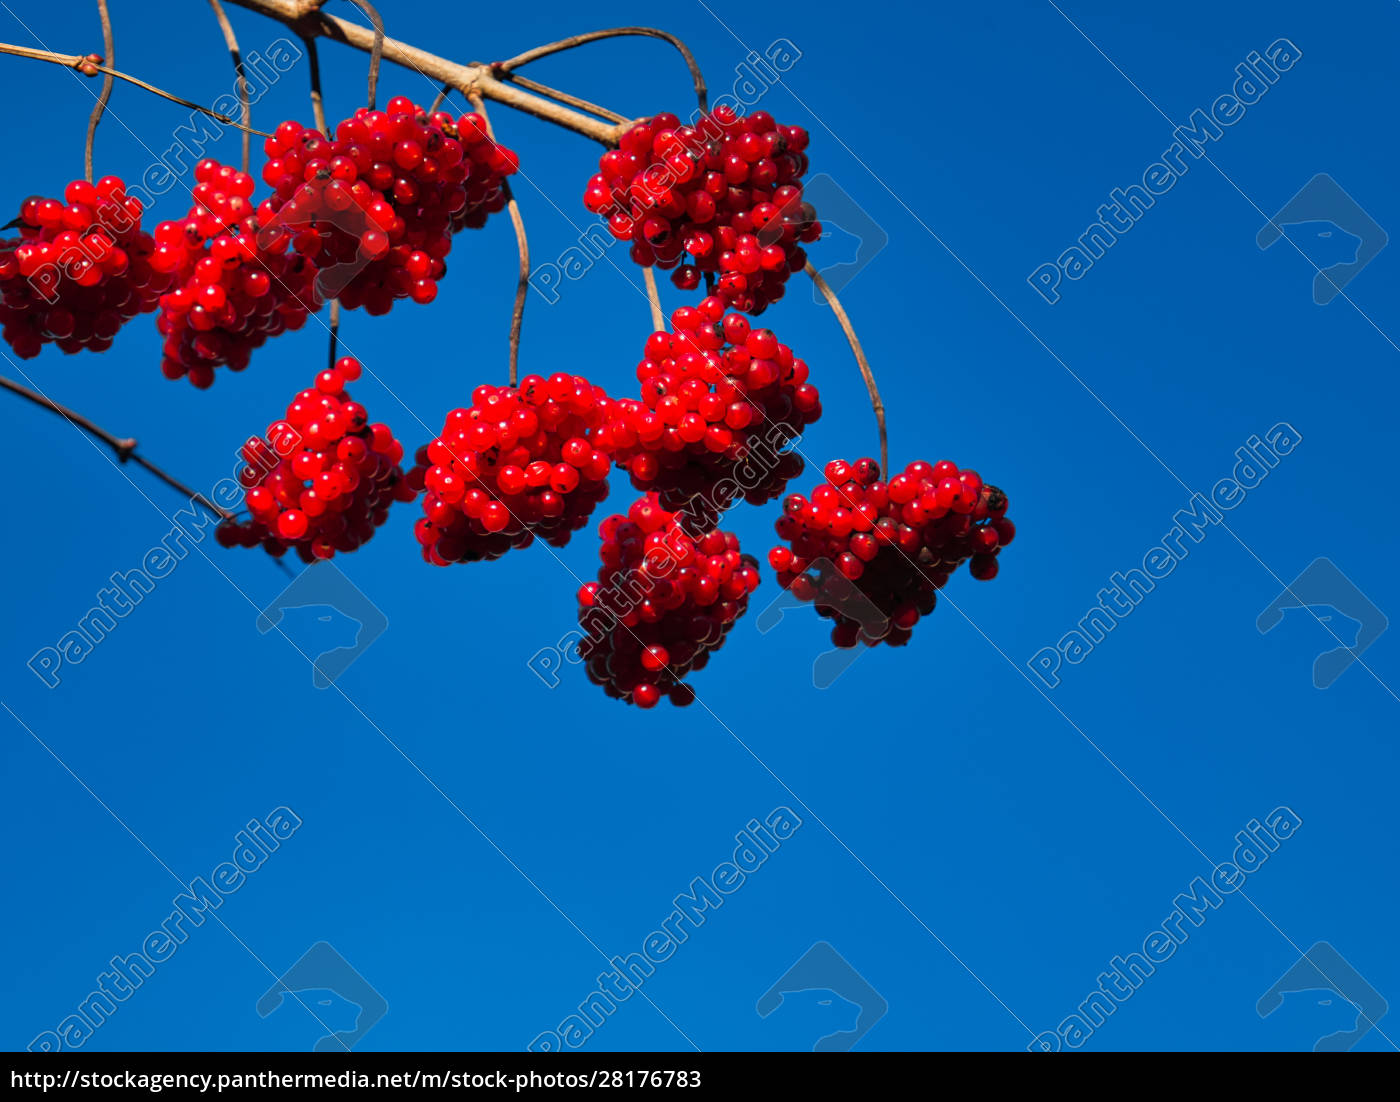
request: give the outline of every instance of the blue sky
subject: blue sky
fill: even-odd
[[[856,240],[888,239],[841,290],[884,389],[894,461],[953,459],[1007,489],[1019,535],[989,585],[960,574],[907,648],[864,654],[826,691],[812,685],[827,631],[814,615],[789,615],[767,635],[754,622],[778,591],[770,571],[722,650],[694,680],[697,705],[640,712],[607,699],[573,666],[549,689],[526,663],[574,626],[576,586],[597,569],[594,537],[441,571],[420,562],[404,506],[362,551],[336,560],[389,626],[329,690],[315,688],[306,656],[331,645],[312,616],[260,634],[256,617],[289,582],[262,554],[201,543],[53,690],[26,667],[170,531],[179,496],[36,408],[0,395],[13,462],[0,686],[11,861],[2,930],[13,951],[0,1036],[18,1050],[77,1011],[113,957],[140,951],[188,882],[230,860],[245,823],[294,815],[295,829],[85,1042],[86,1049],[308,1049],[360,1007],[386,1005],[358,1049],[521,1049],[577,1012],[614,956],[640,952],[694,882],[733,857],[737,832],[785,807],[800,823],[587,1040],[586,1050],[805,1049],[869,1012],[857,1049],[1024,1049],[1038,1034],[1086,1049],[1304,1049],[1357,1019],[1344,999],[1400,998],[1394,927],[1397,632],[1385,632],[1325,689],[1314,687],[1313,659],[1400,612],[1389,495],[1400,327],[1400,248],[1382,248],[1327,306],[1314,303],[1313,277],[1345,255],[1347,224],[1400,231],[1395,148],[1385,137],[1400,6],[1184,2],[1170,7],[1027,3],[902,7],[856,24],[841,7],[669,8],[664,24],[695,48],[715,93],[730,89],[747,54],[786,38],[802,53],[760,106],[813,132],[809,153],[847,232],[811,250],[819,268],[849,261]],[[266,424],[323,364],[325,329],[315,320],[204,392],[160,377],[158,335],[143,317],[104,356],[45,354],[0,370],[86,413],[201,489],[227,475],[240,440]],[[344,322],[343,342],[367,367],[354,395],[413,448],[480,382],[503,382],[516,253],[500,218],[458,241],[437,302]],[[525,316],[524,371],[568,370],[625,393],[650,326],[639,273],[617,250],[549,303],[533,293]],[[1214,139],[1052,306],[1027,278],[1075,244],[1116,188],[1140,185],[1181,124],[1233,92],[1239,65],[1285,38],[1302,55]],[[78,176],[93,84],[38,63],[4,60],[16,109],[3,121],[12,157],[0,208]],[[801,443],[810,467],[872,452],[875,426],[836,323],[798,281],[764,319],[810,363],[826,412]],[[581,137],[497,108],[497,136],[521,155],[520,199],[537,263],[560,257],[588,223],[580,198],[599,151]],[[1299,439],[1200,533],[1090,651],[1038,678],[1115,573],[1141,570],[1194,496],[1236,476],[1237,450],[1283,424]],[[184,4],[113,2],[120,68],[208,104],[233,85],[213,18]],[[1236,835],[1285,807],[1286,839],[1195,925],[1092,1033],[1054,1032],[1238,845]],[[632,115],[691,108],[687,72],[662,43],[623,39],[538,62],[529,75]],[[384,3],[389,33],[459,60],[499,58],[584,28],[574,7],[541,0],[524,30],[504,8],[444,21],[441,5]],[[99,171],[137,177],[189,113],[121,85],[97,141]],[[0,39],[73,53],[100,48],[95,18],[11,0]],[[275,980],[323,941],[364,980],[257,1010]],[[1261,250],[1255,236],[1307,184],[1337,218]],[[345,115],[362,101],[365,56],[328,44],[322,51],[331,114]],[[1255,1004],[1316,945],[1334,993],[1301,987],[1265,1018]],[[272,87],[254,112],[259,127],[307,116],[304,63]],[[774,510],[740,507],[725,522],[760,558],[772,544]],[[1307,602],[1263,634],[1257,618],[1309,569]],[[284,36],[278,24],[233,10],[245,52]],[[435,94],[423,76],[386,66],[380,96]],[[656,21],[655,5],[615,3],[591,20],[602,26]],[[1356,1041],[1356,1051],[1395,1048],[1393,1016]],[[181,216],[188,198],[172,190],[153,216]],[[792,990],[764,1017],[759,1000],[786,981]],[[209,152],[237,158],[231,131]]]

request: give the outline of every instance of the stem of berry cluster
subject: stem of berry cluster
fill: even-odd
[[[158,478],[219,519],[231,519],[234,515],[216,505],[137,452],[138,442],[133,438],[120,438],[99,426],[84,416],[8,378],[0,376],[0,387],[62,417],[78,428],[111,448],[120,463],[130,460],[145,468]]]
[[[369,111],[376,108],[377,89],[385,39],[384,25],[382,17],[374,6],[366,0],[351,0],[366,16],[370,21],[374,31],[374,43],[371,50],[371,58],[368,74],[367,86]]]
[[[497,74],[507,81],[546,97],[590,113],[604,119],[617,123],[631,123],[626,116],[582,98],[508,71],[501,71]]]
[[[515,232],[519,258],[519,274],[511,321],[509,348],[509,385],[514,387],[518,380],[519,345],[523,326],[523,314],[528,293],[530,271],[529,248],[522,217],[508,179],[503,179],[502,190]],[[467,97],[475,111],[481,115],[489,139],[495,144],[494,131],[482,97],[472,91]]]
[[[887,437],[885,409],[874,376],[851,321],[835,293],[809,261],[804,269],[831,308],[847,339],[867,388],[877,422],[879,434],[881,473],[889,477]]]
[[[384,38],[382,45],[383,59],[416,71],[437,83],[446,84],[465,94],[475,91],[485,98],[538,117],[612,147],[628,124],[603,121],[526,91],[497,76],[492,65],[480,63],[460,64],[391,38]],[[321,12],[322,0],[230,0],[235,4],[282,22],[304,37],[325,37],[366,52],[374,53],[376,34],[370,29]]]
[[[658,285],[653,265],[644,267],[643,272],[651,313],[653,327],[654,331],[665,331],[667,327],[665,315],[660,301]]]
[[[85,170],[86,178],[89,183],[93,183],[93,152],[96,132],[111,96],[115,82],[115,77],[108,72],[104,77],[102,89],[90,116],[85,143]],[[113,29],[106,0],[96,0],[103,33],[105,54],[105,63],[115,64],[115,50]]]
[[[72,55],[0,43],[0,54],[59,64],[79,71],[86,75],[94,75],[99,72],[115,79],[125,81],[176,104],[200,112],[226,125],[245,130],[244,124],[229,116],[159,88],[145,81],[107,66],[101,59],[93,60],[99,55]],[[246,126],[247,132],[263,137],[272,137],[268,133]]]
[[[676,48],[685,61],[693,79],[698,103],[701,111],[708,111],[707,87],[697,60],[692,52],[680,38],[666,31],[650,27],[630,26],[588,32],[534,48],[503,62],[499,62],[493,67],[498,74],[506,74],[534,60],[593,42],[616,37],[635,36],[653,37],[666,41]]]
[[[310,96],[314,125],[319,132],[329,138],[330,134],[324,108],[324,99],[321,84],[321,76],[317,44],[314,38],[304,37],[303,42],[307,54],[310,84]]]
[[[338,336],[341,318],[341,311],[339,298],[330,299],[328,324],[329,336],[329,346],[328,369],[334,369],[338,358]]]
[[[208,0],[215,15],[228,48],[235,68],[242,120],[244,128],[242,132],[242,170],[245,175],[249,172],[251,135],[248,129],[252,123],[250,94],[246,79],[243,59],[234,30],[219,0]]]

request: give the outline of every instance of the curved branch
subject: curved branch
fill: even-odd
[[[613,122],[631,124],[632,120],[623,115],[566,92],[561,91],[519,75],[510,73],[502,73],[503,78],[526,89]]]
[[[509,385],[514,387],[518,380],[519,345],[523,326],[523,314],[527,297],[530,272],[529,246],[522,218],[508,179],[503,179],[502,188],[516,236],[519,259],[519,274],[511,321],[509,352]],[[494,131],[483,100],[479,94],[472,93],[468,96],[472,106],[482,117],[488,138],[495,144]]]
[[[318,131],[329,138],[331,134],[328,126],[324,108],[324,99],[322,90],[318,48],[315,37],[303,37],[303,41],[308,57],[310,84],[310,94],[314,124]]]
[[[885,409],[871,369],[852,324],[835,293],[809,261],[804,269],[833,311],[850,345],[867,388],[878,425],[882,474],[888,477],[889,473]]]
[[[341,318],[340,298],[331,298],[330,302],[328,323],[329,343],[328,370],[333,370],[339,358],[339,330]]]
[[[665,315],[660,300],[658,286],[654,266],[647,265],[643,270],[645,284],[650,307],[654,331],[664,332],[667,330]]]
[[[102,89],[90,116],[85,145],[85,170],[86,178],[89,183],[93,183],[93,151],[97,128],[104,114],[113,90],[115,79],[111,72],[104,69],[105,76]],[[115,49],[113,29],[106,0],[96,0],[101,23],[106,54],[104,61],[109,64],[115,64]]]
[[[615,146],[625,126],[596,119],[518,88],[495,75],[491,66],[479,63],[460,64],[391,38],[385,38],[382,51],[384,59],[416,71],[438,84],[448,84],[464,94],[476,90],[485,98],[532,115],[600,142],[606,146]],[[321,36],[367,52],[373,52],[375,35],[371,29],[322,13],[319,0],[230,0],[234,4],[277,20],[305,37]]]
[[[161,480],[221,520],[233,519],[234,514],[215,505],[202,495],[189,487],[137,452],[138,442],[133,438],[119,438],[80,414],[8,378],[0,376],[0,387],[60,416],[112,449],[120,463],[130,460],[145,468]]]
[[[252,121],[250,95],[241,52],[232,26],[219,0],[208,0],[218,22],[233,62],[237,78],[237,85],[243,126],[241,151],[242,155],[242,173],[248,174],[250,166],[250,147],[251,135],[248,129]]]
[[[116,79],[125,81],[174,103],[199,112],[227,125],[243,130],[243,124],[229,116],[173,94],[130,75],[93,61],[94,55],[71,55],[0,43],[0,54],[8,55],[53,63],[77,70],[85,75],[93,75],[100,72]],[[252,127],[246,127],[247,132],[263,137],[271,137],[272,135]]]
[[[698,62],[692,52],[680,38],[659,28],[629,26],[588,32],[534,48],[503,62],[497,62],[494,68],[498,73],[507,73],[537,59],[593,42],[616,37],[639,36],[658,38],[671,44],[682,55],[692,76],[699,106],[702,112],[708,112],[707,88]]]
[[[384,23],[379,11],[367,0],[351,0],[368,18],[373,28],[374,36],[367,82],[368,96],[368,109],[374,110],[376,105],[377,88],[385,40]]]

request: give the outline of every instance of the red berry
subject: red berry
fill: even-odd
[[[755,504],[773,499],[802,468],[800,455],[784,447],[822,414],[817,391],[807,381],[808,367],[768,330],[752,330],[741,314],[727,313],[721,299],[711,296],[695,307],[682,307],[672,314],[673,331],[653,333],[645,343],[644,358],[635,371],[641,386],[639,399],[615,401],[599,443],[628,472],[635,488],[658,491],[666,509],[691,508],[702,497],[704,509],[718,513],[741,497]]]
[[[775,528],[784,543],[768,552],[779,582],[801,600],[813,603],[818,613],[834,621],[832,641],[841,647],[880,643],[899,645],[907,642],[917,621],[934,610],[937,592],[965,560],[974,578],[989,580],[998,572],[998,554],[1014,534],[1014,525],[1004,517],[1007,498],[998,488],[985,485],[977,474],[945,461],[935,464],[915,461],[885,483],[878,480],[879,466],[866,457],[851,464],[836,459],[825,466],[826,479],[807,496],[789,494]]]
[[[713,528],[697,531],[687,526],[685,516],[665,510],[656,494],[650,494],[632,503],[627,513],[607,517],[599,526],[601,567],[597,581],[579,590],[581,639],[578,650],[589,678],[610,695],[650,709],[666,694],[678,707],[690,703],[695,695],[681,680],[704,665],[747,606],[748,598],[759,582],[755,560],[740,554],[736,536]]]
[[[386,519],[393,501],[411,501],[416,495],[399,464],[404,450],[384,425],[367,425],[367,417],[352,419],[347,412],[354,405],[342,387],[345,378],[359,378],[360,364],[344,357],[333,370],[319,373],[315,385],[300,392],[287,407],[285,419],[271,423],[266,439],[254,437],[245,444],[243,454],[248,461],[245,502],[252,519],[247,522],[225,521],[220,527],[231,532],[226,538],[243,546],[263,546],[270,554],[280,555],[290,546],[305,563],[360,547]],[[335,425],[335,443],[327,443],[327,424]]]
[[[124,181],[111,175],[94,185],[80,179],[65,186],[62,201],[34,196],[21,203],[17,223],[19,237],[0,241],[0,334],[20,358],[35,357],[45,343],[54,343],[65,353],[106,350],[122,326],[137,314],[151,312],[176,278],[168,255],[161,254],[153,237],[141,229],[142,204],[127,196]]]
[[[529,375],[516,387],[478,386],[470,407],[449,412],[440,436],[420,451],[410,479],[425,490],[423,505],[427,527],[417,532],[425,560],[439,565],[495,559],[514,547],[526,547],[536,536],[555,546],[564,546],[606,494],[610,460],[595,444],[612,404],[603,391],[579,377],[561,373],[547,379]]]
[[[672,282],[685,291],[697,288],[702,273],[715,282],[715,292],[728,307],[755,315],[782,296],[787,277],[807,262],[801,244],[816,240],[822,233],[811,206],[804,201],[801,180],[809,165],[804,151],[809,137],[803,128],[780,126],[764,111],[741,118],[729,107],[720,107],[685,126],[675,115],[661,114],[637,123],[620,137],[620,148],[604,153],[583,194],[586,208],[607,219],[610,233],[632,244],[630,254],[637,263],[675,269]]]

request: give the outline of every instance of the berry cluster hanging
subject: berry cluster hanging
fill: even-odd
[[[242,449],[242,510],[219,515],[218,542],[316,562],[362,547],[387,520],[392,503],[422,502],[413,530],[422,559],[438,567],[494,560],[538,540],[562,549],[607,497],[615,467],[642,496],[601,522],[598,577],[578,590],[579,654],[588,678],[610,696],[643,708],[695,699],[688,678],[716,654],[760,583],[759,565],[718,522],[728,508],[773,502],[804,469],[798,445],[823,411],[807,362],[754,319],[783,297],[789,276],[805,268],[841,323],[870,392],[880,429],[881,459],[831,460],[816,488],[785,496],[767,561],[780,586],[830,620],[837,647],[905,645],[960,566],[988,581],[1015,534],[1004,492],[951,461],[917,462],[886,473],[884,408],[850,321],[805,254],[823,229],[804,191],[809,134],[762,111],[705,110],[703,80],[684,46],[702,104],[689,123],[667,111],[634,121],[513,75],[525,62],[614,32],[565,41],[486,67],[461,86],[477,109],[457,116],[398,96],[374,108],[383,32],[373,46],[368,105],[326,130],[284,120],[265,140],[258,174],[210,159],[197,163],[188,213],[143,230],[143,207],[116,175],[92,181],[92,137],[107,100],[100,96],[88,133],[88,179],[69,182],[60,198],[26,198],[0,247],[0,335],[22,359],[52,343],[66,353],[105,350],[130,318],[155,311],[165,376],[209,388],[221,366],[240,373],[266,340],[299,328],[328,302],[377,317],[404,300],[426,306],[438,296],[456,234],[509,207],[523,265],[512,323],[508,384],[481,381],[404,470],[404,445],[348,391],[363,375],[359,360],[331,352],[331,363]],[[529,266],[523,226],[509,188],[519,158],[492,138],[479,87],[491,81],[501,97],[607,144],[582,200],[641,267],[669,271],[673,285],[696,299],[671,313],[667,327],[648,271],[656,330],[644,339],[633,390],[616,393],[567,370],[515,380]],[[83,74],[117,76],[92,54],[74,65]]]

